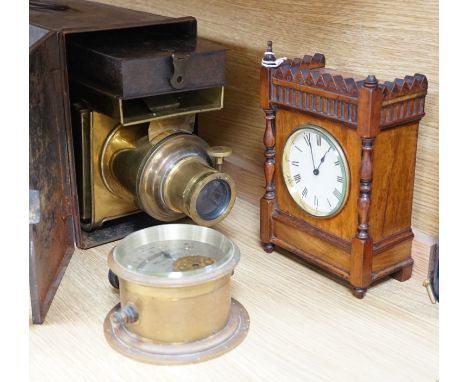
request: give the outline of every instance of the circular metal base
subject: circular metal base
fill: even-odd
[[[107,314],[104,323],[104,332],[106,339],[112,348],[125,356],[141,361],[149,363],[166,365],[171,364],[179,364],[196,363],[217,357],[227,352],[240,344],[247,334],[250,323],[249,316],[243,305],[234,299],[231,299],[231,310],[228,322],[223,329],[211,336],[200,340],[188,343],[180,343],[172,344],[151,342],[128,331],[124,325],[112,325],[110,318],[111,314],[121,308],[119,303]]]

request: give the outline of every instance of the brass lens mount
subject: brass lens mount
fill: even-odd
[[[130,198],[139,208],[159,221],[173,221],[188,216],[197,224],[205,226],[212,226],[227,216],[233,206],[236,195],[236,187],[232,177],[215,169],[207,152],[209,146],[204,140],[184,129],[166,131],[149,140],[147,125],[119,126],[115,128],[109,136],[101,154],[101,175],[109,191],[124,198]],[[141,130],[146,130],[146,135],[142,135]]]

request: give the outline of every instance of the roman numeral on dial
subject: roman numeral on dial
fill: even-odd
[[[339,190],[335,188],[333,192],[333,195],[339,200],[341,199],[342,195]]]
[[[316,135],[316,138],[317,146],[321,146],[321,137],[320,135]]]
[[[337,182],[342,183],[343,183],[343,178],[341,176],[337,176]]]
[[[302,196],[305,198],[307,195],[308,191],[307,187],[305,187],[302,192]]]
[[[334,162],[335,167],[336,166],[339,166],[340,165],[340,161],[338,160]]]
[[[314,195],[314,205],[317,210],[319,205],[319,200],[317,196],[318,195]]]
[[[292,161],[291,163],[292,165],[297,167],[298,165],[299,167],[299,161]]]
[[[294,179],[296,183],[299,183],[301,180],[301,176],[300,174],[296,174],[295,176],[294,174]]]

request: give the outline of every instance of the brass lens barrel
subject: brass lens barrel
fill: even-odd
[[[211,161],[206,151],[208,147],[207,143],[197,136],[186,132],[179,132],[165,136],[158,142],[149,142],[147,138],[135,143],[135,148],[122,150],[114,154],[110,164],[112,175],[125,190],[132,195],[138,207],[153,217],[161,221],[171,221],[179,219],[186,215],[190,217],[195,223],[206,226],[212,226],[227,216],[233,205],[236,195],[236,188],[233,180],[228,174],[218,171],[211,166]]]
[[[126,190],[133,195],[135,195],[137,191],[137,184],[138,174],[148,152],[151,148],[151,144],[149,142],[134,149],[128,149],[117,152],[114,156],[111,162],[111,173]]]
[[[164,199],[169,207],[175,210],[181,211],[197,223],[203,225],[210,221],[210,225],[219,220],[219,218],[224,216],[224,212],[230,207],[232,188],[232,182],[229,176],[216,170],[209,166],[198,158],[187,158],[179,163],[171,172],[166,182],[164,193]]]

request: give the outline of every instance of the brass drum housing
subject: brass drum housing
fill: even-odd
[[[225,327],[229,317],[231,302],[231,292],[230,273],[221,278],[201,284],[182,287],[162,287],[146,286],[119,279],[121,306],[127,306],[133,304],[138,312],[139,319],[135,322],[126,324],[128,330],[144,338],[151,339],[157,342],[170,343],[180,343],[196,341],[215,334]]]
[[[109,314],[104,325],[107,340],[118,351],[133,358],[154,363],[177,363],[196,362],[222,354],[240,343],[247,333],[249,322],[248,314],[238,302],[231,299],[231,275],[240,258],[239,250],[233,242],[219,232],[209,228],[185,224],[172,224],[147,228],[133,233],[120,242],[108,256],[108,266],[120,279],[120,305],[115,307]],[[151,270],[142,272],[134,263],[136,257],[144,266],[160,256],[162,263],[171,256],[170,250],[164,250],[164,243],[177,241],[199,242],[215,248],[216,260],[203,256],[189,256],[175,259],[171,258],[173,268],[167,272]],[[181,269],[179,260],[185,260]]]

